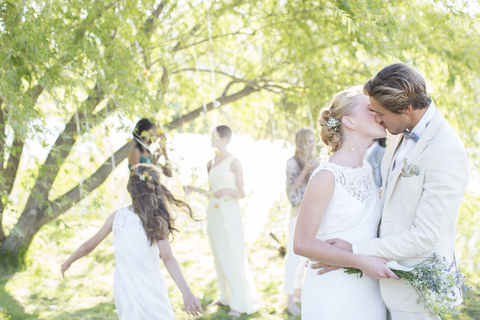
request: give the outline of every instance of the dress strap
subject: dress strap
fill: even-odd
[[[335,179],[336,182],[337,178],[337,171],[335,166],[328,162],[327,162],[320,164],[312,173],[309,180],[309,181],[318,173],[323,170],[324,170],[328,171],[332,173]]]
[[[222,161],[225,162],[225,166],[229,166],[227,167],[230,168],[232,162],[236,159],[234,155],[232,153],[231,155],[227,157],[227,158]]]

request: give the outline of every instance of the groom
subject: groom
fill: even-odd
[[[396,261],[405,266],[413,266],[427,259],[435,252],[444,257],[450,262],[455,261],[455,246],[457,213],[469,181],[468,158],[462,141],[445,119],[427,93],[424,79],[413,69],[405,64],[398,63],[386,67],[366,82],[364,92],[369,98],[377,119],[393,135],[388,144],[381,168],[383,180],[381,195],[383,211],[379,234],[379,238],[352,244],[340,239],[334,239],[328,242],[341,248],[361,255],[376,256]],[[385,278],[380,280],[381,294],[393,320],[441,319],[437,317],[431,318],[422,303],[417,303],[418,296],[414,289],[406,285],[404,281]],[[339,267],[325,267],[319,274],[328,272]],[[456,295],[458,304],[464,300],[458,291]],[[323,267],[320,263],[311,268]]]

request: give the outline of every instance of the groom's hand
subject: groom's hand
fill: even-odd
[[[314,263],[316,264],[312,264],[309,266],[313,269],[317,269],[324,268],[316,272],[318,273],[316,274],[320,275],[336,270],[343,268],[339,266],[329,266],[325,264],[321,263]]]
[[[333,238],[335,239],[326,240],[326,243],[328,243],[341,249],[349,252],[353,252],[352,248],[352,244],[347,241],[337,238]]]
[[[336,239],[331,239],[326,241],[326,242],[339,248],[346,251],[352,252],[352,245],[348,242],[342,239],[334,238]],[[313,269],[318,269],[323,268],[316,273],[320,275],[342,268],[343,267],[337,266],[329,266],[322,263],[317,263],[310,266]]]
[[[400,279],[390,268],[385,265],[388,261],[386,259],[378,257],[362,256],[360,269],[364,272],[364,274],[370,278],[375,280],[383,278],[391,279],[400,280]]]

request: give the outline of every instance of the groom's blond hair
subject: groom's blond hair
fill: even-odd
[[[409,66],[402,63],[396,63],[386,67],[376,74],[366,82],[363,88],[364,93],[379,102],[381,106],[393,112],[401,114],[405,107],[412,105],[413,110],[427,108],[431,102],[431,98],[427,94],[425,80],[418,72]]]

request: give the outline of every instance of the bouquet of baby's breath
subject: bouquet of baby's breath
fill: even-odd
[[[459,271],[455,271],[454,262],[449,265],[444,256],[442,260],[442,258],[434,252],[433,256],[422,263],[410,268],[404,267],[393,261],[386,264],[394,273],[415,289],[419,296],[418,303],[423,302],[427,310],[433,315],[443,316],[449,314],[456,314],[457,312],[455,305],[456,298],[455,289],[465,292],[471,288],[464,284],[465,276]],[[345,273],[364,275],[361,270],[354,268],[345,268]]]

